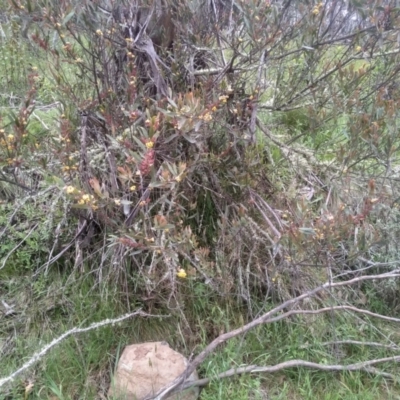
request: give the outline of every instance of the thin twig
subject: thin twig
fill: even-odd
[[[392,344],[388,344],[388,345],[377,342],[369,342],[350,340],[337,340],[339,341],[335,341],[325,342],[321,343],[322,346],[337,345],[347,345],[345,344],[354,345],[367,346],[384,348],[392,350],[399,350],[400,348],[399,346]]]
[[[252,365],[235,368],[226,371],[211,378],[206,378],[188,382],[182,386],[182,390],[197,386],[205,386],[213,380],[226,378],[246,373],[270,373],[277,372],[284,369],[291,368],[305,367],[307,368],[325,371],[364,371],[376,375],[382,376],[396,380],[400,379],[396,375],[384,372],[372,367],[372,365],[391,361],[392,362],[400,362],[400,356],[396,356],[394,357],[390,357],[352,364],[346,365],[325,365],[303,360],[290,360],[271,366],[260,366]]]
[[[92,324],[85,328],[81,328],[75,327],[69,330],[58,337],[52,340],[49,344],[45,345],[42,349],[37,352],[24,364],[18,369],[7,377],[0,379],[0,387],[4,386],[7,383],[13,381],[16,377],[29,368],[42,358],[49,350],[71,335],[74,334],[82,333],[109,325],[113,325],[121,322],[125,320],[136,316],[147,317],[161,317],[145,313],[140,310],[138,310],[133,313],[126,314],[116,318],[103,320],[99,322]]]

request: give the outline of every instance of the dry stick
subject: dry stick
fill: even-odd
[[[214,340],[191,362],[183,373],[169,386],[160,390],[156,395],[147,399],[161,400],[165,398],[187,379],[202,362],[221,344],[232,338],[236,337],[256,327],[265,323],[273,322],[286,317],[292,314],[309,313],[318,313],[318,310],[314,311],[300,310],[290,310],[285,316],[281,315],[272,319],[272,316],[283,310],[293,306],[305,299],[312,297],[323,290],[350,285],[367,280],[384,279],[396,277],[400,277],[400,268],[391,272],[382,274],[365,276],[354,278],[350,280],[334,283],[328,282],[314,289],[296,297],[288,300],[247,324],[242,327],[221,335]],[[367,315],[380,316],[378,314],[370,313],[368,310]],[[394,321],[389,317],[379,316],[391,321]],[[332,307],[324,309],[331,312]],[[354,307],[353,311],[359,310]]]
[[[258,73],[257,80],[257,85],[256,87],[258,91],[257,93],[256,100],[253,104],[251,116],[249,129],[250,131],[250,139],[251,143],[255,143],[256,124],[257,118],[258,106],[258,102],[260,97],[259,90],[262,74],[264,67],[266,54],[266,50],[264,50],[261,55],[259,63]]]
[[[271,373],[279,371],[283,369],[298,367],[303,367],[326,371],[364,371],[396,380],[400,379],[396,375],[384,372],[372,367],[372,365],[389,361],[396,362],[400,362],[400,356],[393,357],[390,357],[352,364],[346,365],[324,365],[303,360],[291,360],[272,366],[262,366],[252,365],[235,368],[226,371],[212,378],[206,378],[188,382],[181,389],[187,389],[196,386],[205,386],[213,380],[225,378],[247,373],[260,373],[262,372]]]
[[[347,310],[352,311],[363,314],[373,317],[385,320],[385,321],[396,322],[400,323],[400,318],[389,317],[379,314],[374,313],[364,309],[360,309],[352,306],[347,306],[344,305],[340,306],[335,306],[314,310],[291,310],[285,313],[273,318],[268,319],[266,322],[267,323],[275,322],[288,317],[292,315],[303,314],[318,314],[331,311],[338,311]]]
[[[355,272],[358,274],[369,269],[374,268],[389,267],[394,265],[398,265],[400,264],[400,260],[397,260],[389,262],[374,262],[363,257],[360,256],[356,259],[368,264],[368,267],[360,268],[355,271],[347,271],[343,273],[337,275],[333,278],[335,279],[348,275],[354,274]]]
[[[339,371],[362,370],[395,379],[394,375],[385,373],[379,370],[374,369],[368,369],[371,365],[388,361],[400,362],[400,356],[395,356],[386,358],[371,360],[345,366],[343,365],[323,365],[302,360],[290,360],[274,366],[257,366],[253,365],[230,369],[212,378],[206,378],[194,381],[188,382],[183,385],[182,390],[195,386],[203,386],[207,384],[213,379],[225,378],[244,373],[274,372],[291,367],[305,367],[328,371]],[[317,310],[293,310],[267,321],[269,323],[278,321],[292,315],[299,314],[317,314],[334,310],[349,310],[386,320],[400,323],[400,319],[388,317],[365,310],[349,306],[338,306],[336,307],[329,307]],[[329,342],[322,343],[322,345],[337,344],[345,344],[366,345],[386,348],[397,351],[400,347],[372,342],[367,342],[348,340],[343,341]]]
[[[69,336],[73,334],[82,333],[108,325],[113,325],[120,322],[124,321],[126,319],[139,315],[143,317],[159,317],[159,316],[148,314],[139,310],[133,313],[126,314],[114,319],[108,319],[92,324],[85,328],[81,328],[75,327],[69,330],[58,337],[45,346],[39,351],[34,354],[24,365],[14,372],[8,376],[4,378],[0,379],[0,387],[4,386],[7,383],[12,381],[19,375],[24,371],[29,368],[42,358],[51,348],[58,344]]]
[[[350,340],[339,340],[337,341],[324,342],[320,344],[323,346],[336,345],[347,345],[345,344],[354,345],[367,346],[384,348],[392,350],[399,350],[400,348],[399,346],[392,344],[387,345],[377,342],[369,342]],[[303,348],[310,347],[308,346],[307,346]]]

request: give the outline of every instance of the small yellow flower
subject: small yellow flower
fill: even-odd
[[[212,109],[213,112],[217,111],[217,107],[215,106],[213,106]]]
[[[212,115],[210,113],[206,113],[203,117],[203,120],[207,122],[208,122],[212,120]]]
[[[152,141],[148,141],[146,144],[146,148],[150,149],[153,148],[154,144]]]
[[[358,45],[359,46],[356,46],[355,50],[357,51],[355,52],[360,52],[362,49],[362,47]]]
[[[114,199],[114,203],[118,206],[121,204],[121,200],[119,199]]]
[[[72,186],[67,186],[66,185],[65,190],[67,194],[71,194],[75,192],[77,190]]]
[[[78,202],[79,205],[83,205],[85,203],[83,199],[80,199]]]
[[[136,190],[136,186],[134,185],[133,184],[130,188],[131,191],[135,191]]]
[[[90,200],[90,195],[86,194],[85,193],[82,197],[82,200],[85,202],[89,202]]]
[[[99,29],[97,31],[96,29],[96,34],[99,36],[103,36],[103,32]]]
[[[186,278],[187,276],[187,275],[186,271],[182,268],[177,272],[177,276],[180,278]]]
[[[10,134],[7,136],[7,137],[9,141],[12,141],[14,139],[14,135]]]

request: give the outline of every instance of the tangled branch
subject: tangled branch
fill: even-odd
[[[379,280],[400,277],[400,268],[388,273],[373,275],[363,276],[340,282],[328,282],[312,290],[286,301],[259,317],[244,326],[221,335],[215,339],[190,363],[185,371],[169,386],[159,391],[155,396],[147,399],[161,400],[166,398],[170,393],[182,390],[185,386],[185,381],[202,362],[220,345],[231,339],[241,335],[260,325],[275,322],[296,314],[315,314],[337,310],[347,310],[394,322],[400,322],[400,319],[385,316],[350,306],[339,306],[329,307],[317,310],[296,310],[294,309],[302,300],[313,297],[324,290],[353,285],[360,282],[370,280]],[[386,376],[385,374],[371,367],[376,364],[389,361],[396,362],[400,361],[400,356],[372,360],[346,366],[340,365],[323,365],[301,360],[293,360],[272,366],[267,367],[249,366],[239,370],[239,373],[256,372],[274,372],[285,368],[301,366],[323,370],[333,371],[356,370],[364,370],[369,372]],[[224,372],[221,377],[228,377],[237,373],[238,369]],[[279,315],[276,315],[284,310],[289,310]]]

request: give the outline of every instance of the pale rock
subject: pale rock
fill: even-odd
[[[109,398],[115,400],[142,400],[149,396],[156,394],[162,388],[168,385],[184,372],[188,363],[187,359],[184,356],[170,348],[166,342],[150,342],[146,343],[129,345],[125,348],[119,360],[114,378],[112,380],[109,392]],[[172,400],[196,400],[199,395],[199,387],[194,387],[182,392],[173,394],[167,399]],[[197,373],[195,371],[187,381],[192,381],[198,379]]]

